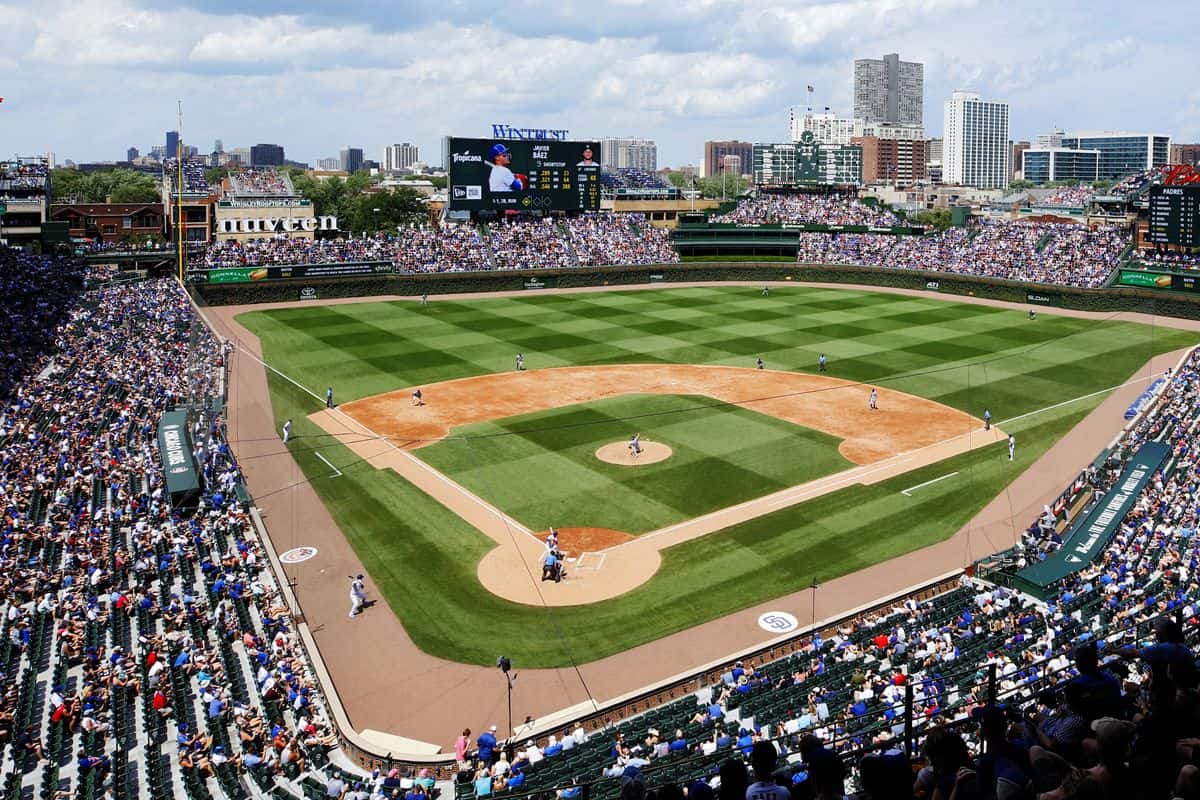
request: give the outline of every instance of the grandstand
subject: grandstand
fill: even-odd
[[[207,194],[211,191],[205,175],[205,162],[198,158],[184,158],[182,166],[182,174],[183,194],[187,195],[192,194],[196,195]],[[175,194],[178,181],[179,169],[179,163],[177,159],[169,158],[163,162],[163,174],[168,193]]]
[[[290,178],[287,174],[271,169],[248,169],[238,172],[230,173],[229,178],[231,187],[229,194],[238,197],[250,198],[295,197],[296,193]]]

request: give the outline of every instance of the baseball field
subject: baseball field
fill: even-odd
[[[248,312],[238,320],[260,337],[264,359],[282,373],[269,376],[275,419],[293,419],[292,455],[415,643],[430,654],[466,663],[491,664],[499,641],[513,661],[534,668],[588,662],[946,539],[1150,357],[1194,343],[1189,332],[1125,322],[1056,316],[913,296],[788,286],[762,297],[756,287],[711,287],[409,302],[368,302]],[[519,554],[550,525],[579,533],[567,582],[542,584]],[[624,444],[634,432],[670,454],[656,463],[623,463]],[[439,481],[503,522],[497,527],[477,524],[428,482]],[[325,387],[334,388],[338,412],[322,412]],[[1009,462],[1004,437],[1016,436],[1017,459]],[[879,409],[868,409],[869,389],[879,392]],[[616,461],[596,456],[616,444]],[[820,354],[828,356],[828,372],[817,373]],[[985,408],[996,426],[982,433]],[[410,401],[414,388],[422,389],[423,406]],[[527,370],[513,371],[518,351]]]

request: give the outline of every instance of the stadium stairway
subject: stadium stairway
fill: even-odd
[[[570,255],[572,267],[580,267],[580,260],[578,254],[574,246],[569,230],[560,222],[555,222],[555,228],[560,238],[562,239],[566,249]]]

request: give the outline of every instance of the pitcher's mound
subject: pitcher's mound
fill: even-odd
[[[630,452],[628,445],[628,440],[603,445],[595,451],[595,455],[599,460],[609,463],[624,466],[639,466],[657,463],[665,460],[671,456],[673,452],[669,446],[656,442],[640,441],[641,453],[635,457]]]

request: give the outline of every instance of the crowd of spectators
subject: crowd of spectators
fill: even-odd
[[[552,218],[495,222],[488,226],[488,235],[495,269],[561,268],[577,266],[577,261],[568,241],[556,220]]]
[[[1150,268],[1165,269],[1178,269],[1191,270],[1200,269],[1200,253],[1166,250],[1139,250],[1134,253],[1133,259],[1136,263]]]
[[[277,780],[296,781],[331,771],[326,752],[336,743],[307,661],[247,510],[236,496],[242,477],[225,438],[219,394],[222,370],[230,351],[199,322],[177,282],[116,280],[112,269],[87,270],[70,260],[0,249],[0,276],[6,320],[0,375],[0,501],[4,507],[0,570],[3,630],[0,634],[0,743],[5,749],[5,797],[29,796],[136,797],[144,785],[153,797],[246,796],[239,782],[248,777],[269,794]],[[205,488],[195,511],[174,506],[160,464],[156,432],[161,413],[189,402],[192,455]]]
[[[575,254],[580,266],[618,264],[662,264],[678,262],[679,258],[671,243],[668,231],[654,227],[640,214],[589,214],[565,220]]]
[[[282,236],[262,239],[252,239],[242,242],[231,240],[211,243],[207,247],[188,253],[189,269],[210,269],[228,267],[271,265],[294,265],[391,260],[397,249],[397,237],[381,236],[372,237],[323,239],[309,239]]]
[[[210,189],[205,173],[205,162],[198,158],[185,158],[182,163],[183,183],[184,191],[190,193],[207,193]],[[175,187],[178,180],[179,169],[177,159],[169,158],[164,161],[164,169],[171,187]]]
[[[516,219],[490,223],[486,235],[475,224],[446,224],[438,228],[413,226],[395,234],[356,238],[311,240],[282,237],[218,242],[189,252],[189,269],[276,265],[295,265],[357,261],[390,261],[404,272],[441,272],[568,267],[583,265],[675,263],[679,257],[671,246],[668,232],[652,227],[640,214],[593,214],[570,218]]]
[[[854,225],[888,227],[902,224],[901,220],[886,207],[866,203],[851,194],[795,194],[789,195],[761,194],[756,197],[740,201],[736,208],[725,214],[713,216],[710,221],[718,223],[753,224],[805,224]]]
[[[500,794],[516,785],[523,791],[556,788],[559,797],[574,797],[580,783],[592,783],[592,796],[636,797],[743,797],[840,798],[853,787],[864,800],[935,798],[967,800],[1085,798],[1151,800],[1200,797],[1200,773],[1193,759],[1200,748],[1196,663],[1183,628],[1195,632],[1200,591],[1200,470],[1193,446],[1200,424],[1200,358],[1195,353],[1165,383],[1161,402],[1122,437],[1112,463],[1089,477],[1098,503],[1130,454],[1151,438],[1172,444],[1172,456],[1146,488],[1101,557],[1056,587],[1048,602],[990,583],[964,577],[958,588],[922,603],[909,599],[812,637],[797,655],[757,667],[739,662],[710,687],[603,732],[563,729],[547,740],[503,748],[489,731],[477,739],[472,753],[467,730],[455,750],[461,766],[458,793],[462,798]],[[1048,510],[1031,525],[1024,547],[1052,553],[1062,520]],[[924,764],[918,771],[902,750],[907,700]],[[747,762],[782,794],[747,794]]]
[[[1163,165],[1126,176],[1113,185],[1105,194],[1113,196],[1131,198],[1142,193],[1155,183],[1160,183],[1170,169],[1170,165]]]
[[[1034,205],[1043,206],[1052,206],[1074,208],[1084,207],[1096,192],[1095,188],[1089,185],[1057,187],[1044,197],[1036,201]]]
[[[1128,233],[1116,227],[1091,228],[1076,224],[989,220],[970,228],[951,228],[943,232],[924,236],[894,236],[883,234],[845,234],[801,233],[798,258],[801,263],[855,265],[961,273],[1030,282],[1095,288],[1102,286],[1117,266],[1121,255],[1130,242]]]
[[[49,165],[43,161],[26,162],[21,160],[13,162],[0,162],[0,181],[5,189],[36,189],[44,187],[49,176]]]
[[[239,196],[277,196],[290,197],[295,195],[295,191],[289,177],[273,169],[247,169],[239,172],[231,173],[229,177],[233,194]]]

